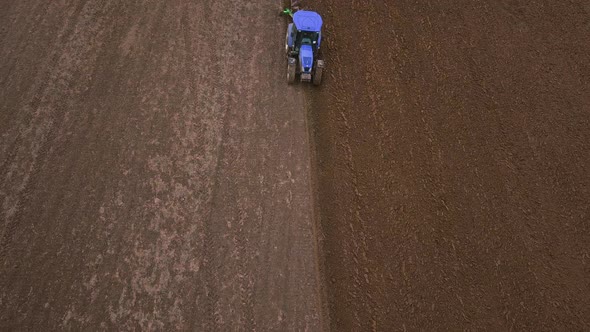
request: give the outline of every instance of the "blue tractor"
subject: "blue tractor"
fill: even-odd
[[[315,85],[320,85],[322,78],[322,74],[324,67],[324,61],[320,59],[321,55],[320,50],[322,35],[321,31],[323,22],[321,16],[317,13],[313,11],[303,10],[297,10],[294,12],[288,9],[284,11],[291,16],[293,20],[288,26],[285,45],[288,63],[287,70],[287,80],[289,84],[294,83],[298,75],[301,82],[311,82]]]

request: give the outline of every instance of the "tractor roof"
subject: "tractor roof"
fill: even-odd
[[[321,16],[317,13],[312,11],[299,10],[294,13],[293,18],[294,23],[298,30],[310,31],[315,32],[320,32],[322,25],[322,20]]]

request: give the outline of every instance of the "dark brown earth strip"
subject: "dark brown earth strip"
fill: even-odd
[[[392,1],[355,1],[348,3],[326,0],[318,3],[327,27],[328,76],[319,93],[314,93],[313,123],[318,160],[319,201],[331,325],[334,331],[382,330],[586,330],[590,328],[590,231],[589,225],[590,183],[590,79],[588,7],[581,2],[479,1],[440,2]]]

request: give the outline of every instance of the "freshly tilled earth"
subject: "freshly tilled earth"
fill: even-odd
[[[585,1],[351,1],[324,0],[318,4],[327,26],[326,55],[329,75],[318,93],[314,93],[313,128],[317,154],[319,212],[331,327],[333,331],[456,330],[590,330],[590,97],[590,6]]]

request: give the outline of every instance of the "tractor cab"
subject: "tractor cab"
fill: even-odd
[[[291,48],[290,50],[292,55],[298,55],[302,45],[309,45],[315,54],[318,50],[321,43],[321,37],[322,19],[320,15],[315,12],[301,10],[293,13],[293,23],[289,24],[287,39],[287,45]]]
[[[321,80],[321,72],[324,65],[323,60],[319,60],[319,53],[322,36],[321,31],[323,22],[321,17],[317,12],[302,10],[298,10],[292,15],[293,23],[290,23],[287,30],[286,43],[285,47],[290,63],[288,70],[288,80],[290,83],[294,81],[295,75],[299,75],[301,81],[309,82],[313,79],[314,84],[318,85]]]

